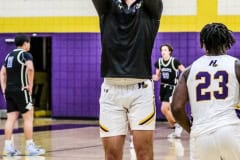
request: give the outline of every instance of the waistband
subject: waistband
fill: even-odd
[[[104,78],[104,83],[111,85],[118,85],[122,86],[131,85],[137,84],[145,81],[146,80],[148,79],[144,79],[130,78]]]
[[[176,85],[177,84],[172,84],[162,83],[159,85],[163,85],[165,88],[166,86],[175,87]]]
[[[133,84],[125,85],[121,85],[111,84],[110,82],[110,84],[105,81],[104,80],[103,84],[109,86],[107,87],[113,88],[111,87],[118,89],[116,88],[121,89],[127,88],[128,89],[132,88],[132,89],[136,88],[134,89],[147,88],[150,84],[151,83],[153,82],[149,79],[146,79],[146,80]]]

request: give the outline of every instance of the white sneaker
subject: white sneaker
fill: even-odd
[[[29,156],[37,156],[45,154],[46,151],[43,149],[35,145],[35,143],[31,143],[26,146],[25,154]]]
[[[182,136],[176,135],[175,131],[171,133],[166,137],[171,138],[180,138]]]
[[[45,160],[45,157],[41,156],[25,156],[25,160]]]
[[[3,151],[3,156],[17,156],[21,155],[21,152],[14,147],[15,146],[11,145],[6,146],[5,144]]]
[[[184,147],[181,141],[181,139],[169,138],[168,140],[171,144],[172,142],[172,144],[175,149],[175,153],[177,157],[183,157],[184,155]]]
[[[134,148],[130,148],[130,160],[137,160],[136,155],[135,149]]]
[[[182,134],[183,129],[180,125],[176,123],[175,126],[175,132],[174,130],[176,137],[180,138],[181,136],[181,132]]]
[[[175,139],[175,144],[174,142],[176,154],[178,157],[183,157],[184,155],[184,149],[183,144],[182,144],[180,139]]]

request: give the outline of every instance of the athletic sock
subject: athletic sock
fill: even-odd
[[[130,148],[134,148],[133,139],[133,135],[130,135]]]
[[[26,144],[27,146],[31,144],[33,144],[33,140],[31,138],[30,140],[26,140]]]
[[[5,146],[8,146],[13,145],[12,140],[5,140]]]

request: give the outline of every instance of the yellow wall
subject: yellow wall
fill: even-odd
[[[99,32],[98,17],[94,16],[85,16],[83,17],[16,17],[18,18],[12,17],[0,18],[0,32],[4,33],[19,32]],[[240,31],[240,15],[234,16],[230,16],[218,15],[218,0],[197,0],[197,16],[163,16],[161,20],[161,25],[159,31],[164,32],[197,32],[207,23],[216,22],[220,22],[224,23],[233,31]]]

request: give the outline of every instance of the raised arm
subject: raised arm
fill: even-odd
[[[162,13],[163,9],[163,5],[162,0],[144,0],[144,7],[146,7],[146,8],[152,17],[157,20],[160,20]]]
[[[187,79],[190,69],[190,67],[183,72],[177,85],[174,92],[172,101],[171,105],[171,109],[174,117],[177,123],[178,123],[188,132],[190,132],[191,122],[190,124],[189,118],[188,118],[185,110],[185,106],[188,101],[188,98]]]
[[[101,17],[102,15],[106,14],[110,7],[111,3],[113,0],[92,0],[93,3],[99,16]]]

